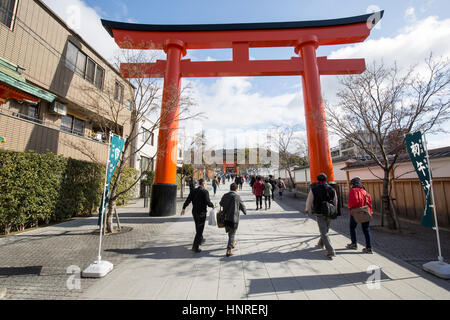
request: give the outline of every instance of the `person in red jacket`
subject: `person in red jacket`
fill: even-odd
[[[358,177],[354,177],[350,182],[352,187],[349,193],[348,206],[350,210],[350,227],[351,243],[347,245],[347,249],[357,249],[357,242],[356,231],[357,223],[354,218],[352,214],[352,208],[359,208],[366,205],[369,207],[371,215],[373,214],[372,205],[372,198],[361,183],[361,179]],[[372,253],[372,246],[370,228],[370,222],[361,223],[363,232],[365,237],[366,243],[366,247],[362,249],[363,253]]]
[[[256,206],[257,206],[256,210],[261,209],[262,209],[262,200],[264,188],[264,185],[260,176],[258,176],[257,175],[256,180],[253,186],[253,193],[256,197]],[[259,204],[259,208],[258,206]]]

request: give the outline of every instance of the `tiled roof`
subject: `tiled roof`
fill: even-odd
[[[448,147],[445,147],[429,150],[428,151],[430,159],[439,158],[450,157],[450,146],[446,146]],[[375,161],[371,160],[365,161],[356,160],[355,162],[349,164],[344,168],[341,170],[346,170],[348,169],[375,166],[377,165]],[[398,157],[397,162],[397,163],[410,161],[410,158],[408,153],[403,153]]]

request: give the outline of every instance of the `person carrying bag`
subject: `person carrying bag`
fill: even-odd
[[[373,210],[372,209],[372,198],[361,183],[361,179],[359,177],[355,177],[350,182],[352,188],[349,193],[348,207],[350,210],[350,227],[351,243],[346,246],[346,248],[356,250],[357,246],[356,228],[358,223],[361,223],[366,242],[366,247],[362,249],[362,253],[372,253],[372,245],[370,229],[370,221],[372,221]]]
[[[226,256],[229,257],[233,255],[232,249],[235,248],[237,243],[235,239],[235,236],[238,228],[240,212],[241,210],[245,216],[247,213],[246,208],[240,196],[237,194],[238,186],[235,182],[230,185],[230,192],[226,193],[222,198],[220,202],[220,206],[223,207],[223,213],[225,230],[228,234],[228,243],[227,247]]]

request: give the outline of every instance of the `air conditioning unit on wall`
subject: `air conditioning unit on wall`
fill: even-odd
[[[67,114],[67,106],[64,104],[60,102],[55,100],[50,106],[49,108],[49,112],[52,113],[64,116],[68,115]]]

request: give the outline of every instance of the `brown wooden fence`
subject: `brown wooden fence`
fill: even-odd
[[[399,217],[405,218],[412,221],[420,221],[424,211],[425,201],[425,197],[423,189],[418,179],[402,179],[394,181],[392,196],[395,199],[394,202]],[[450,227],[450,178],[434,178],[433,183],[436,206],[436,210],[438,218],[439,225],[445,227]],[[373,201],[373,209],[378,212],[381,212],[381,204],[382,186],[383,182],[380,180],[363,180],[363,184],[368,192],[372,195]],[[341,200],[344,206],[347,207],[349,187],[346,181],[337,181],[341,194]],[[296,189],[301,192],[308,192],[309,188],[309,183],[296,183]]]

